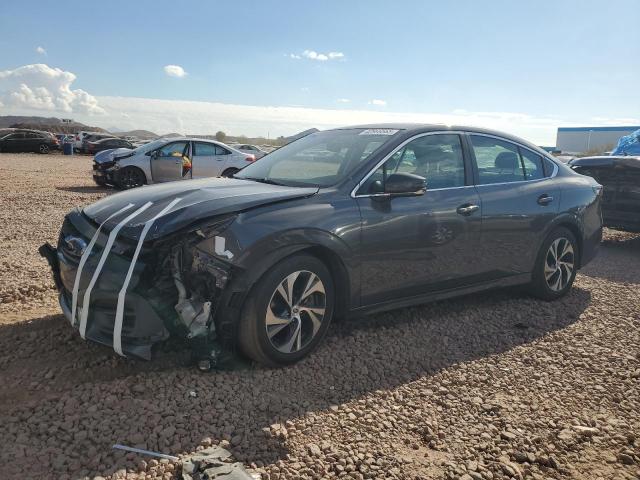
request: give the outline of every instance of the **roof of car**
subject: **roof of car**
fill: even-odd
[[[413,133],[420,133],[432,131],[442,131],[446,130],[453,131],[460,131],[490,135],[494,135],[500,137],[519,143],[523,144],[540,152],[545,154],[548,158],[550,154],[542,149],[538,146],[524,139],[508,133],[495,130],[477,127],[456,125],[434,124],[412,123],[378,123],[376,124],[366,124],[342,127],[337,128],[334,130],[349,129],[392,129],[403,130],[410,134]]]
[[[592,156],[588,157],[581,157],[572,159],[569,163],[571,166],[590,167],[611,167],[615,165],[636,168],[640,168],[640,157],[632,156]]]

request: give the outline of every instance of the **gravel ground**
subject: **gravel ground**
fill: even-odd
[[[150,363],[119,358],[109,349],[81,341],[59,313],[47,267],[35,250],[45,239],[54,242],[64,214],[74,206],[89,203],[109,192],[91,185],[89,157],[0,155],[0,192],[2,232],[0,240],[0,478],[112,478],[177,479],[178,464],[111,450],[111,444],[120,443],[182,456],[214,443],[227,447],[237,459],[266,478],[495,479],[640,479],[640,236],[607,230],[599,257],[580,273],[572,293],[556,303],[539,302],[514,290],[484,293],[336,324],[318,352],[294,367],[276,370],[255,367],[203,374],[184,365],[188,354],[179,346],[167,344]]]

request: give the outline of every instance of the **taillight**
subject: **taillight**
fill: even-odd
[[[251,154],[248,154],[245,158],[246,161],[249,162],[255,162],[256,158],[255,159],[255,155]]]

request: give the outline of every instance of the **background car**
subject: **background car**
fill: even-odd
[[[569,163],[570,167],[578,173],[592,177],[603,186],[602,214],[604,226],[632,232],[640,232],[640,157],[626,156],[592,156],[572,159]]]
[[[59,148],[59,141],[51,133],[47,132],[32,130],[16,130],[0,139],[0,152],[34,152],[46,154]]]
[[[88,135],[85,135],[81,143],[80,152],[86,154],[91,153],[89,150],[89,144],[94,143],[100,140],[107,139],[113,139],[117,138],[111,134],[99,133],[93,133]]]
[[[187,179],[223,176],[230,177],[255,160],[253,156],[241,152],[214,140],[179,137],[160,139],[132,150],[103,157],[97,162],[94,158],[93,173],[94,181],[101,185],[109,184],[123,189],[134,188],[141,185]]]
[[[123,148],[134,149],[132,143],[126,140],[118,138],[104,138],[93,141],[86,140],[86,153],[93,154],[97,153],[104,150]]]
[[[248,144],[234,144],[232,147],[242,152],[247,154],[254,155],[255,159],[257,160],[265,156],[268,153],[261,149],[257,146]]]
[[[90,135],[100,133],[98,132],[84,131],[80,131],[75,135],[74,150],[75,151],[80,152],[82,147],[82,143],[85,138]]]

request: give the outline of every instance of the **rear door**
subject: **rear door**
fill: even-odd
[[[221,175],[227,168],[233,166],[236,168],[241,168],[245,165],[231,165],[237,162],[238,158],[229,150],[219,145],[215,145],[215,157],[220,173],[217,175]]]
[[[179,180],[185,178],[190,178],[191,173],[190,169],[189,154],[189,141],[177,141],[166,144],[151,155],[151,167],[152,177],[154,182],[163,182]]]
[[[24,142],[24,151],[37,152],[39,147],[40,143],[43,143],[43,139],[41,135],[33,132],[26,132]]]
[[[192,142],[193,146],[192,167],[192,178],[196,178],[215,177],[220,175],[225,164],[216,155],[216,145],[212,143],[195,141],[197,142]]]
[[[549,168],[545,169],[544,158],[536,152],[502,138],[489,135],[469,134],[468,138],[474,160],[476,187],[482,203],[482,237],[478,258],[488,276],[495,278],[514,274],[531,272],[538,249],[548,225],[555,217],[559,209],[560,199],[560,190],[550,177],[554,172]]]

